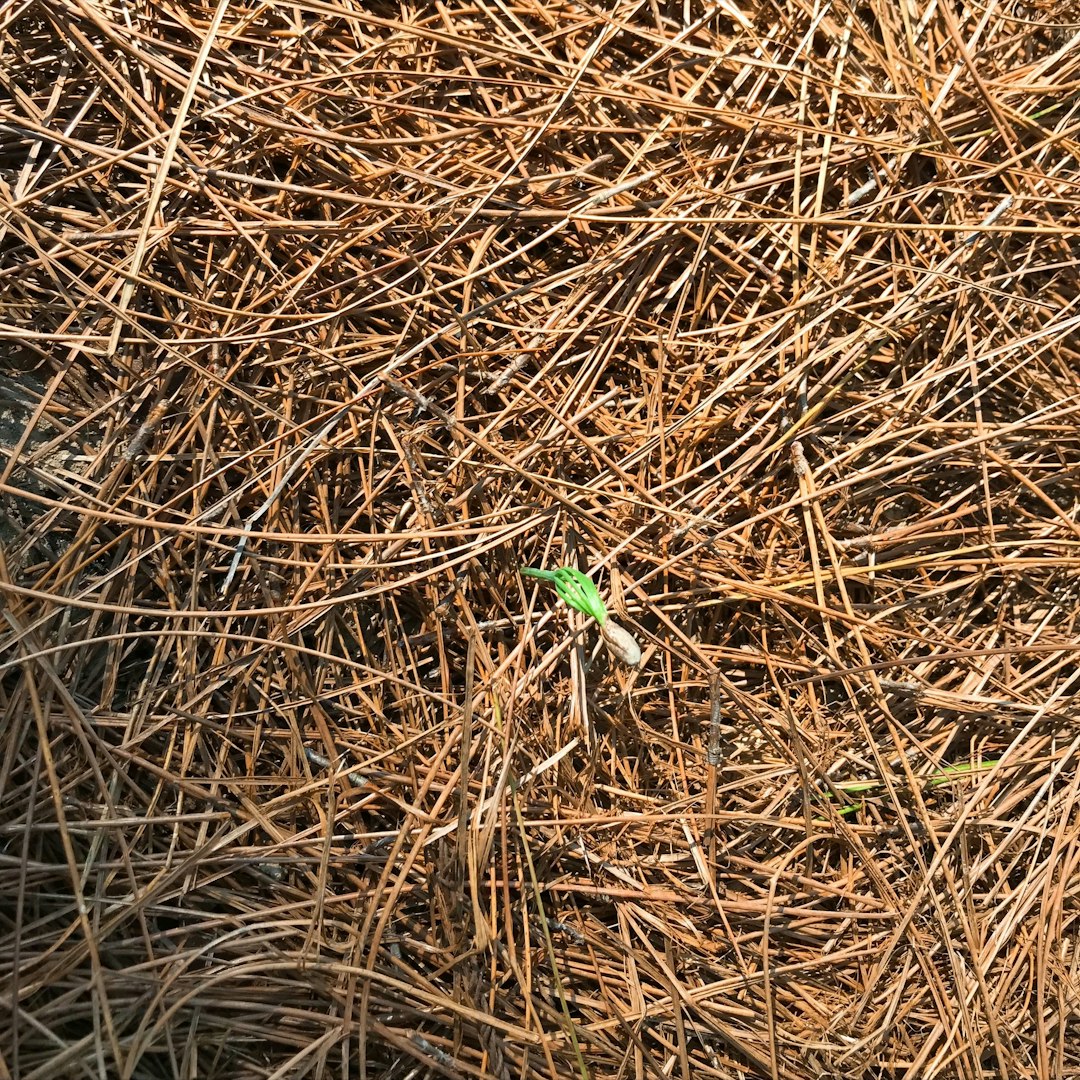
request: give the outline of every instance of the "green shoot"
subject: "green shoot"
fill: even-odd
[[[962,763],[946,765],[926,778],[928,787],[938,787],[952,782],[965,776],[989,770],[998,764],[998,759],[988,759],[977,765]],[[885,786],[881,780],[866,780],[834,783],[836,790],[847,796],[856,796],[874,791]],[[850,803],[837,809],[837,813],[845,814],[862,808],[863,803]],[[832,791],[819,791],[817,795],[825,799],[832,800]]]
[[[603,626],[608,617],[606,607],[595,585],[585,574],[572,567],[563,567],[554,571],[543,570],[530,567],[521,567],[522,575],[539,578],[553,583],[558,595],[569,606],[582,613],[590,616]]]

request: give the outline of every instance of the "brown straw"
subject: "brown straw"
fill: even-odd
[[[0,18],[0,1079],[720,1080],[1061,1078],[1080,1074],[1080,780],[1080,364],[1079,9],[1074,3],[694,0],[226,3],[13,0]],[[611,657],[596,627],[519,567],[586,571],[643,655],[635,668]]]

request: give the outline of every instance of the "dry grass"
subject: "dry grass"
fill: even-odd
[[[0,8],[0,321],[3,338],[0,594],[0,1078],[253,1078],[1054,1078],[1080,1075],[1080,782],[1080,351],[1079,347],[1080,9],[1070,4],[999,2],[554,2],[128,4],[119,0],[17,0]],[[646,648],[639,671],[613,664],[583,621],[519,565],[586,568]]]

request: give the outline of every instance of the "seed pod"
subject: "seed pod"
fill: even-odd
[[[632,635],[620,625],[609,618],[601,626],[601,634],[611,654],[627,666],[637,667],[641,660],[641,649]]]

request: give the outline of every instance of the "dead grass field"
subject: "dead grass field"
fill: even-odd
[[[0,15],[0,1080],[425,1080],[436,1077],[506,1080],[916,1080],[1080,1077],[1080,674],[1080,6],[1007,0],[649,0],[473,2],[13,0]],[[645,652],[636,670],[614,662],[589,624],[520,566],[586,570]]]

